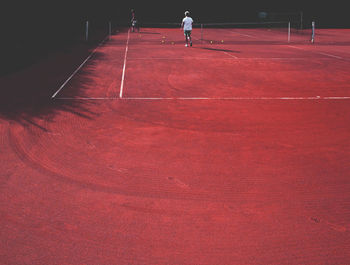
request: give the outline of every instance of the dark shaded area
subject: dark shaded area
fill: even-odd
[[[76,100],[56,100],[51,97],[71,74],[91,52],[95,45],[91,44],[77,44],[60,51],[56,51],[47,56],[42,55],[40,60],[29,65],[20,70],[6,75],[0,76],[0,120],[3,119],[9,122],[17,122],[25,126],[32,125],[44,131],[48,130],[43,124],[53,121],[57,113],[62,112],[68,112],[87,119],[94,119],[98,114],[91,110],[91,109],[96,102]],[[85,90],[87,84],[91,83],[92,72],[97,61],[102,59],[100,53],[94,53],[88,63],[89,67],[80,70],[76,81],[80,85],[66,87],[72,95],[83,97],[87,96]]]
[[[13,1],[6,4],[5,13],[0,19],[1,35],[0,52],[2,60],[0,66],[0,75],[6,74],[20,70],[44,58],[53,52],[65,50],[71,46],[80,43],[86,43],[85,38],[85,31],[86,21],[90,19],[89,36],[88,44],[93,44],[100,41],[107,32],[108,29],[103,20],[98,18],[98,14],[94,14],[93,10],[89,11],[85,5],[74,5],[62,2],[19,2]]]
[[[203,49],[211,51],[218,51],[232,53],[240,53],[240,51],[236,51],[227,49],[214,48],[206,47],[200,47],[200,49]]]

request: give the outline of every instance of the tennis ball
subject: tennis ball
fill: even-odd
[[[225,40],[221,40],[222,44],[224,41]]]
[[[211,45],[213,42],[214,41],[210,41]]]

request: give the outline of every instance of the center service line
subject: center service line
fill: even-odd
[[[128,48],[130,33],[130,28],[128,31],[126,46],[124,60],[123,66],[122,77],[120,89],[120,92],[119,97],[122,98],[123,96],[123,91],[125,75],[126,66],[126,62],[127,58]]]

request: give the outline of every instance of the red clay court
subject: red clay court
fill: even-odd
[[[141,28],[140,32],[119,31],[86,54],[72,50],[52,57],[21,72],[1,78],[1,85],[14,92],[11,103],[3,105],[0,115],[1,229],[0,264],[119,264],[238,264],[315,264],[350,264],[350,45],[350,29],[318,29],[314,44],[310,43],[310,31],[292,33],[289,40],[286,30],[194,28],[193,33],[193,47],[186,48],[181,28]],[[38,95],[32,95],[32,89],[37,89]]]

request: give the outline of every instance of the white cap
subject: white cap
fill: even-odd
[[[183,14],[188,15],[189,13],[189,11],[185,11],[185,13]]]

